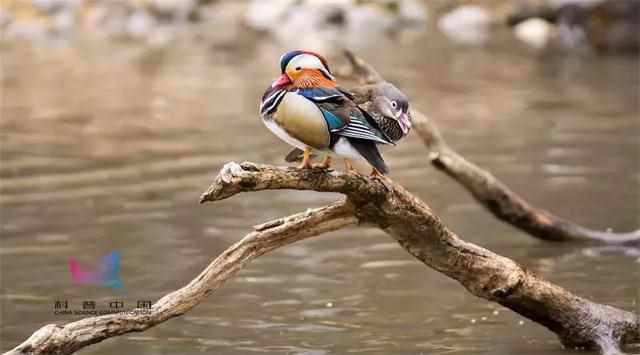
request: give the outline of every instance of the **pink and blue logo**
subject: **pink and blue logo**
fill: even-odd
[[[120,260],[120,253],[115,251],[106,255],[100,259],[95,267],[91,270],[83,267],[74,259],[69,259],[68,265],[73,282],[78,284],[98,286],[120,291],[124,288],[119,278]]]

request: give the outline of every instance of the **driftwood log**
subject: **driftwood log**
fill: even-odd
[[[436,168],[451,177],[471,193],[474,198],[497,218],[521,230],[538,239],[560,242],[567,241],[578,241],[611,245],[640,245],[640,229],[627,233],[616,233],[609,231],[600,231],[587,228],[557,216],[546,210],[533,206],[520,196],[514,192],[492,174],[467,160],[448,145],[437,127],[435,122],[417,110],[412,108],[411,112],[414,131],[418,134],[428,149],[428,161]],[[382,76],[370,65],[349,51],[344,51],[350,66],[342,68],[339,72],[341,77],[356,80],[363,84],[375,84],[384,80]]]
[[[374,225],[385,231],[413,256],[428,266],[457,281],[472,294],[504,306],[544,326],[556,334],[565,346],[574,348],[597,349],[605,354],[617,354],[623,346],[640,343],[640,319],[637,314],[589,301],[543,279],[512,260],[462,240],[445,226],[426,204],[386,177],[368,177],[352,173],[342,173],[318,169],[302,170],[249,163],[227,163],[202,198],[201,202],[222,200],[243,192],[284,189],[307,190],[342,193],[345,198],[332,204],[255,226],[253,231],[222,253],[199,275],[184,287],[161,298],[149,309],[135,309],[130,312],[87,318],[62,325],[51,324],[43,327],[6,354],[71,354],[85,347],[109,338],[132,332],[140,332],[188,312],[255,258],[277,248],[331,231],[359,224]],[[430,150],[430,162],[463,185],[498,217],[541,239],[558,241],[573,240],[587,240],[605,243],[629,244],[640,238],[639,232],[622,235],[592,231],[555,217],[549,213],[530,206],[487,172],[466,161],[447,146],[432,122],[414,110],[414,125]],[[355,76],[369,82],[380,81],[381,77],[365,63],[351,55]]]
[[[184,314],[194,307],[256,257],[279,247],[326,232],[358,224],[367,224],[379,227],[391,236],[413,256],[428,266],[456,280],[472,294],[504,306],[546,327],[558,336],[563,345],[574,348],[598,349],[604,354],[615,354],[623,345],[640,342],[640,322],[637,315],[617,308],[589,301],[545,280],[529,271],[512,260],[461,239],[444,225],[426,204],[386,177],[368,177],[353,173],[342,173],[315,168],[308,170],[233,162],[225,165],[200,202],[223,200],[242,192],[285,189],[343,193],[347,197],[333,204],[262,224],[219,256],[198,276],[184,287],[161,298],[145,313],[139,309],[126,313],[87,318],[63,325],[48,325],[35,332],[30,338],[6,354],[70,354],[82,348],[108,338],[132,332],[143,331],[169,319]]]

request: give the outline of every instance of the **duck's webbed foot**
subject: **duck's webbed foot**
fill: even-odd
[[[354,168],[352,164],[350,159],[346,159],[345,157],[344,162],[345,170],[348,172],[357,172]]]
[[[322,162],[321,163],[314,166],[316,168],[324,169],[328,169],[331,167],[332,159],[330,155],[326,155]]]

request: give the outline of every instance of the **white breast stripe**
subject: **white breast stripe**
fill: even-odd
[[[278,90],[273,94],[263,101],[260,110],[261,113],[265,113],[272,109],[274,104],[278,102],[280,96],[282,96],[285,91],[286,90]]]
[[[262,110],[262,108],[283,90],[278,90],[276,91],[262,101],[260,107],[261,112]]]
[[[266,99],[262,104],[260,108],[260,113],[264,115],[266,114],[270,114],[275,109],[286,93],[288,91],[284,90],[280,90],[273,94]],[[264,106],[268,104],[268,106]]]

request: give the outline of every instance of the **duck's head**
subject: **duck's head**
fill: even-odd
[[[374,92],[372,93],[371,98],[376,110],[382,114],[386,118],[394,119],[400,127],[404,135],[408,133],[412,125],[409,110],[409,100],[407,96],[391,83],[386,82],[375,86]]]
[[[294,50],[286,53],[281,56],[280,61],[281,76],[277,80],[273,82],[272,87],[283,87],[295,82],[304,77],[315,78],[332,82],[336,81],[331,72],[325,58],[314,52],[302,50]]]

